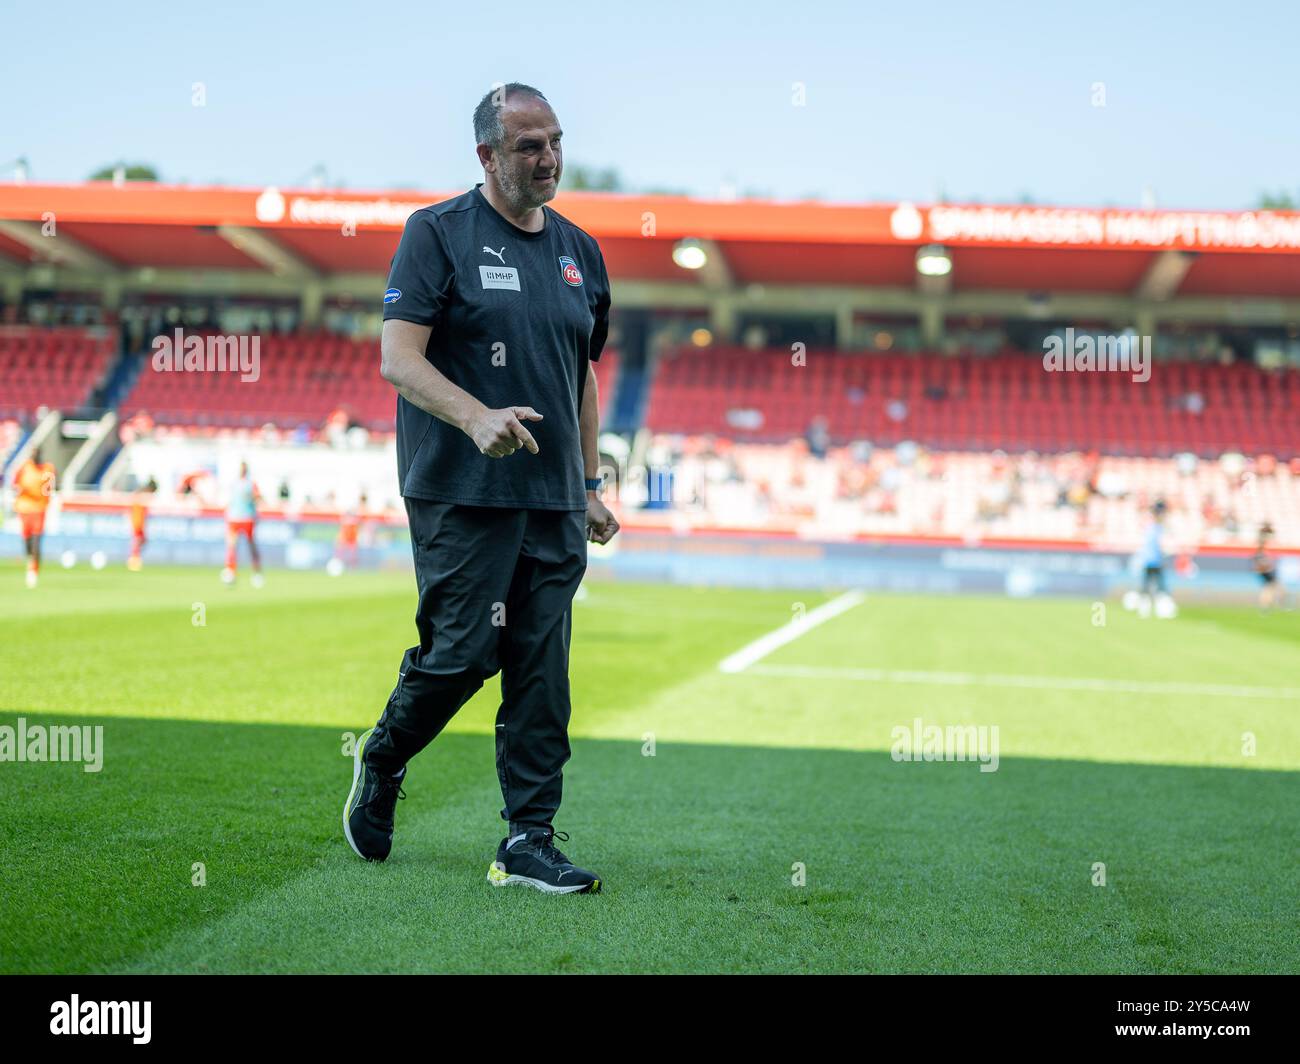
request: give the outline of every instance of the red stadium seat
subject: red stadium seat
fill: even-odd
[[[1053,450],[1088,449],[1158,455],[1190,448],[1202,452],[1265,447],[1288,457],[1300,451],[1300,370],[1266,371],[1253,367],[1158,362],[1149,381],[1136,384],[1128,375],[1111,373],[1046,373],[1035,355],[1007,351],[992,358],[810,351],[806,366],[792,367],[786,351],[685,347],[669,352],[656,364],[646,409],[646,427],[658,432],[727,434],[743,440],[772,441],[804,433],[816,416],[826,416],[834,440],[869,439],[885,445],[907,439],[934,446]],[[761,427],[743,430],[728,422],[728,411],[753,408],[763,413]],[[886,416],[885,405],[894,399],[907,403],[906,417],[897,422]],[[1190,413],[1183,400],[1195,391],[1204,402],[1200,414]],[[926,389],[943,388],[945,398],[928,399]]]

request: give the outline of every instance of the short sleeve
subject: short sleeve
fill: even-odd
[[[611,301],[609,281],[603,257],[597,248],[597,254],[600,267],[599,286],[596,292],[596,300],[592,310],[594,319],[589,347],[589,359],[593,362],[599,361],[608,336],[609,316]]]
[[[450,300],[455,278],[454,267],[441,238],[436,217],[425,209],[410,215],[391,265],[384,299],[383,320],[399,319],[425,325],[435,325]]]

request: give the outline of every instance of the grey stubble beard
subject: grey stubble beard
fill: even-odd
[[[503,196],[513,212],[520,215],[541,206],[553,198],[558,187],[558,180],[553,183],[548,192],[544,193],[531,188],[531,178],[519,179],[517,175],[509,172],[503,167],[498,174],[498,185]]]

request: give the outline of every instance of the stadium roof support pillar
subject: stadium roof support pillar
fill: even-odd
[[[836,321],[836,345],[839,350],[849,349],[853,344],[855,311],[852,304],[842,303],[836,307],[835,317]]]
[[[1139,337],[1151,337],[1153,344],[1157,326],[1157,319],[1155,311],[1151,307],[1138,306],[1135,310],[1133,317],[1133,329]]]
[[[300,327],[315,329],[320,323],[324,298],[324,285],[318,280],[313,280],[304,285],[300,302]]]
[[[123,282],[119,273],[106,278],[101,291],[101,306],[111,311],[117,311],[121,306],[123,291]]]
[[[943,301],[935,299],[926,299],[921,304],[919,310],[919,320],[922,343],[927,349],[936,350],[941,348],[944,337],[945,305]]]
[[[736,284],[734,274],[720,244],[713,240],[704,239],[696,241],[706,256],[704,265],[698,271],[699,281],[707,290],[721,292],[733,290]]]
[[[1152,261],[1134,292],[1136,298],[1149,301],[1164,301],[1174,295],[1197,257],[1196,253],[1177,250],[1166,250],[1153,257]]]
[[[242,226],[230,225],[221,225],[216,227],[218,235],[233,247],[256,261],[276,276],[300,279],[313,279],[318,274],[307,262],[284,247],[263,231]]]
[[[709,326],[714,338],[714,343],[723,344],[733,344],[736,340],[736,307],[734,301],[719,295],[709,305]]]
[[[0,270],[0,296],[5,306],[14,306],[21,303],[24,286],[24,274],[17,270],[7,270]]]

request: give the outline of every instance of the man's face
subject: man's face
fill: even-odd
[[[492,153],[497,183],[503,195],[513,208],[521,214],[545,204],[555,196],[562,173],[561,130],[553,110],[543,101],[529,96],[512,96],[502,108],[501,117],[505,132],[501,148]]]

